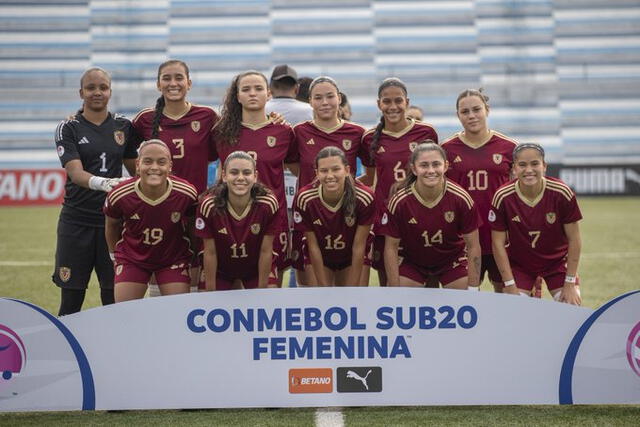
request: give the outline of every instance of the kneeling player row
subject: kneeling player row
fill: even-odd
[[[115,261],[116,301],[142,297],[153,274],[163,294],[188,292],[193,267],[200,264],[194,255],[203,249],[201,283],[208,291],[275,286],[277,273],[272,244],[282,222],[278,202],[269,189],[258,181],[255,160],[248,153],[237,151],[228,156],[222,168],[220,181],[198,198],[195,188],[187,181],[171,175],[171,156],[167,147],[161,140],[148,140],[141,145],[137,162],[137,177],[123,182],[108,194],[105,206],[107,243]],[[441,284],[446,288],[465,289],[479,285],[481,256],[477,227],[483,224],[472,199],[465,190],[445,177],[448,164],[444,150],[437,144],[428,141],[417,146],[410,157],[405,179],[395,188],[386,206],[376,212],[373,191],[353,178],[344,152],[336,147],[327,147],[321,150],[315,160],[316,180],[299,190],[294,201],[294,231],[303,234],[302,245],[296,247],[311,264],[319,286],[358,284],[372,227],[377,235],[385,235],[384,265],[390,286],[420,286]],[[514,172],[517,179],[503,186],[496,192],[488,219],[493,229],[493,250],[507,293],[529,293],[536,278],[542,276],[556,299],[580,304],[576,275],[580,251],[580,240],[577,222],[581,217],[574,194],[559,180],[545,177],[544,151],[538,144],[521,144],[514,151]]]

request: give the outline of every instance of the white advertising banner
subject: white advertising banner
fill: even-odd
[[[392,288],[306,288],[214,292],[147,299],[92,309],[58,319],[36,306],[18,300],[0,299],[0,411],[182,408],[413,405],[640,403],[640,290],[618,297],[596,311],[555,302],[482,292],[478,293],[432,289]]]

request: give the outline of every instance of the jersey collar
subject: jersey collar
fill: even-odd
[[[479,149],[486,145],[490,140],[494,137],[495,133],[493,130],[489,130],[489,134],[488,138],[479,145],[474,145],[469,142],[464,134],[464,131],[460,131],[458,134],[458,137],[463,143],[464,144],[473,149]]]
[[[393,132],[389,131],[383,129],[382,132],[384,134],[395,138],[399,138],[403,136],[409,132],[414,126],[416,122],[415,121],[414,119],[409,119],[410,124],[408,126],[401,130],[397,132]]]
[[[318,186],[318,192],[319,198],[321,202],[324,206],[326,208],[330,211],[334,213],[339,211],[341,208],[343,203],[344,197],[344,193],[336,205],[337,206],[332,206],[324,200],[322,192],[322,186],[320,183]]]
[[[528,199],[522,192],[519,185],[519,181],[516,181],[515,185],[515,189],[516,193],[523,203],[531,207],[535,207],[540,201],[543,197],[545,192],[547,179],[544,177],[542,177],[542,189],[538,196],[533,200]]]
[[[156,206],[160,204],[166,200],[169,196],[171,192],[173,187],[172,180],[169,178],[167,179],[168,183],[167,190],[161,197],[155,200],[150,199],[143,194],[140,187],[140,183],[141,179],[139,177],[135,183],[134,188],[136,193],[142,201],[146,203],[151,206]]]
[[[411,186],[411,191],[418,201],[427,208],[432,209],[439,204],[447,190],[447,180],[445,179],[442,193],[432,202],[428,202],[423,199],[415,187],[415,181]]]

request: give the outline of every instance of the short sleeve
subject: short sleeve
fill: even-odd
[[[108,195],[105,199],[105,203],[103,207],[103,213],[109,217],[118,219],[123,217],[122,210],[118,202],[112,203],[111,199]],[[109,193],[112,194],[114,193]]]
[[[371,195],[371,199],[367,199],[365,203],[364,201],[358,200],[359,211],[357,221],[358,225],[370,225],[374,222],[376,210],[375,207],[375,200],[373,199],[373,195]]]
[[[505,200],[503,199],[501,203],[499,208],[494,205],[492,205],[488,213],[488,221],[490,226],[492,230],[499,231],[507,231],[507,224],[505,220]]]
[[[312,231],[312,228],[309,223],[308,213],[303,210],[301,206],[299,206],[299,193],[294,197],[293,208],[293,227],[295,231],[305,232],[308,231]]]
[[[70,123],[70,121],[63,121],[58,126],[55,133],[55,140],[56,148],[61,164],[63,167],[71,160],[80,160],[80,155],[77,149],[77,146],[75,142],[74,133]]]
[[[294,131],[292,128],[288,127],[287,137],[289,145],[288,148],[285,160],[283,161],[286,163],[295,163],[299,162],[299,154],[297,145]]]
[[[370,150],[372,141],[371,134],[364,134],[360,145],[359,154],[358,154],[362,162],[363,166],[368,167],[375,167],[375,159],[371,154]]]
[[[482,224],[482,220],[479,216],[477,208],[474,202],[470,207],[464,202],[459,205],[461,205],[461,215],[460,232],[463,234],[468,234],[479,228]]]
[[[567,224],[571,223],[576,222],[582,219],[582,215],[578,205],[577,200],[575,194],[572,194],[572,198],[570,200],[562,199],[563,202],[562,207],[562,224]]]
[[[395,238],[400,238],[400,234],[399,230],[397,226],[397,220],[396,215],[392,214],[388,208],[385,208],[385,210],[381,216],[380,219],[378,231],[378,234],[385,235]]]
[[[278,212],[273,213],[269,210],[267,214],[269,217],[266,222],[265,235],[277,235],[280,231],[280,224]]]
[[[201,238],[214,238],[213,230],[212,217],[215,213],[215,209],[212,197],[205,197],[199,204],[196,210],[195,235]]]

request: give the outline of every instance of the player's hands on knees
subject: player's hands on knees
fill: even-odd
[[[574,283],[565,283],[563,288],[562,288],[560,297],[560,301],[563,302],[574,305],[581,305],[581,297],[578,286]]]

